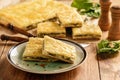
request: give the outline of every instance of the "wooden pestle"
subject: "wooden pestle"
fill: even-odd
[[[2,34],[0,38],[1,38],[2,42],[4,40],[8,40],[17,42],[28,41],[28,38],[16,37],[17,36],[12,37],[14,36],[10,36],[3,34]]]
[[[109,10],[111,3],[111,1],[109,0],[100,0],[101,10],[101,14],[100,18],[98,22],[98,24],[102,31],[106,31],[109,30],[110,26],[110,19],[109,14]]]
[[[111,9],[112,23],[112,24],[109,31],[108,35],[108,39],[111,40],[120,40],[120,6],[112,6]]]

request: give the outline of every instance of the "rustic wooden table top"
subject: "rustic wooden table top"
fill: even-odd
[[[15,68],[7,61],[6,54],[8,54],[9,49],[14,46],[18,42],[6,41],[1,41],[0,39],[0,80],[120,80],[120,55],[114,58],[105,60],[100,60],[100,61],[96,59],[96,43],[92,43],[87,47],[85,49],[87,52],[87,57],[83,63],[77,68],[73,70],[66,72],[58,74],[47,75],[35,74],[25,72]],[[22,35],[15,33],[12,32],[6,29],[1,26],[0,27],[0,35],[4,33],[4,34],[17,35],[22,36]],[[112,0],[113,4],[119,4],[120,6],[120,1],[118,0]],[[102,37],[103,39],[107,38],[107,33],[109,32],[103,32],[103,36]],[[3,3],[5,5],[9,5],[4,3],[6,3],[5,0],[0,0],[0,7]],[[14,0],[7,0],[8,1],[16,1]],[[63,0],[62,1],[66,2],[68,1]],[[20,0],[18,0],[19,3]],[[25,0],[21,0],[23,1]],[[71,0],[68,0],[69,1]],[[16,2],[17,4],[17,1]]]

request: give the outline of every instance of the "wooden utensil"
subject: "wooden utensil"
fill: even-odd
[[[16,27],[9,24],[5,25],[4,24],[0,24],[2,26],[3,26],[12,31],[14,31],[18,33],[22,34],[29,37],[34,37],[34,35],[22,29]]]
[[[2,41],[5,40],[9,40],[17,42],[28,41],[28,38],[24,38],[15,36],[10,36],[3,34],[2,33],[1,37],[0,37]]]

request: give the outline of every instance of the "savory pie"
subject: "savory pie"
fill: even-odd
[[[75,8],[69,6],[59,2],[60,3],[56,3],[57,5],[57,9],[56,13],[59,20],[61,24],[62,25],[64,25],[61,27],[81,27],[83,22],[83,21],[80,15],[76,10]]]
[[[72,28],[72,35],[73,39],[100,39],[102,35],[102,32],[100,28],[98,28],[100,27],[94,24],[91,24],[87,25],[89,24],[84,24],[82,27],[78,28]]]
[[[66,37],[66,33],[65,28],[61,27],[59,27],[61,26],[54,22],[42,22],[44,23],[39,23],[37,26],[37,33],[38,37],[44,37],[44,35],[48,35],[52,37]]]
[[[1,9],[0,12],[0,24],[7,26],[10,25],[24,30],[28,30],[31,29],[36,28],[38,23],[51,20],[51,21],[56,20],[58,21],[59,19],[59,24],[63,25],[65,27],[81,27],[82,23],[82,21],[81,17],[74,8],[71,7],[59,2],[52,0],[32,0],[34,1],[25,2],[14,6],[10,6],[6,8]]]
[[[59,40],[57,40],[48,36],[45,36],[44,39],[44,43],[43,54],[56,59],[66,62],[70,63],[74,63],[74,62],[76,58],[76,48],[73,46],[65,43]]]
[[[55,61],[57,60],[49,57],[46,57],[46,56],[42,54],[43,44],[43,38],[31,38],[33,37],[29,38],[29,42],[28,40],[25,50],[23,54],[23,60],[30,61]]]
[[[48,3],[52,1],[53,0],[35,0],[33,1],[25,2],[14,6],[10,6],[6,8],[1,9],[0,12],[0,24],[2,24],[6,26],[8,25],[8,24],[13,26],[16,27],[20,28],[24,30],[27,30],[37,27],[37,23],[41,22],[48,19],[56,17],[55,16],[55,14],[53,12],[51,7],[50,6],[47,8],[45,8],[47,4]]]

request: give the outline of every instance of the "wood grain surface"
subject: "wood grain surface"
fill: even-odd
[[[102,60],[98,61],[96,58],[96,43],[93,43],[93,42],[87,47],[85,49],[87,52],[87,57],[83,63],[77,68],[73,70],[64,73],[48,75],[34,74],[25,72],[15,68],[9,63],[6,56],[8,53],[10,48],[14,46],[18,42],[6,41],[1,41],[0,39],[0,80],[120,80],[120,55],[114,58],[106,60]],[[20,36],[25,37],[22,35],[18,34],[14,32],[12,32],[1,26],[0,27],[0,35],[4,33],[5,34]],[[6,6],[15,1],[14,5],[15,4],[20,2],[20,0],[16,1],[18,0],[0,0],[0,6],[6,7],[4,6]],[[111,5],[116,5],[116,4],[120,5],[120,0],[112,0],[113,4]],[[102,39],[106,39],[108,35],[108,31],[104,32],[103,33]],[[72,1],[70,0],[61,0],[65,3],[69,4]],[[8,3],[7,5],[7,1],[12,1]]]

